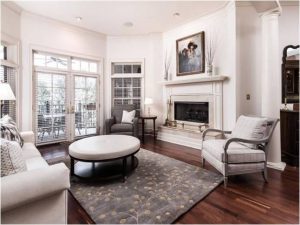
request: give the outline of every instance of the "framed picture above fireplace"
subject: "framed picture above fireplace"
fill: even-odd
[[[204,45],[205,47],[204,38],[204,31],[197,33],[180,39],[176,41],[176,48],[177,72],[177,76],[181,76],[188,75],[203,73],[205,72],[205,58]]]

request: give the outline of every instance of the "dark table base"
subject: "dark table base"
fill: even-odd
[[[87,181],[107,181],[113,179],[118,179],[122,178],[123,182],[126,182],[127,176],[133,172],[137,168],[138,164],[138,159],[133,155],[128,156],[121,158],[109,160],[93,162],[89,161],[83,161],[71,157],[71,175]]]

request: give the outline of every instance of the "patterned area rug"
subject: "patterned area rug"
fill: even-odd
[[[71,191],[74,196],[85,209],[96,223],[113,224],[169,224],[175,221],[181,215],[186,212],[195,204],[202,199],[218,186],[223,180],[222,176],[206,170],[147,150],[141,149],[136,155],[139,160],[139,165],[134,172],[130,175],[125,183],[118,181],[113,181],[108,184],[79,182],[81,180],[74,179],[71,184]]]

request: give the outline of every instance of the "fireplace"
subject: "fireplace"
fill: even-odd
[[[209,102],[200,102],[180,101],[175,101],[174,104],[174,119],[179,121],[183,121],[197,123],[203,123],[208,124],[209,122]]]

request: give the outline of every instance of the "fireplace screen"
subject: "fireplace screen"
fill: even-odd
[[[209,123],[209,103],[207,102],[175,102],[174,105],[175,116],[175,120],[186,121],[190,122],[203,123]]]

